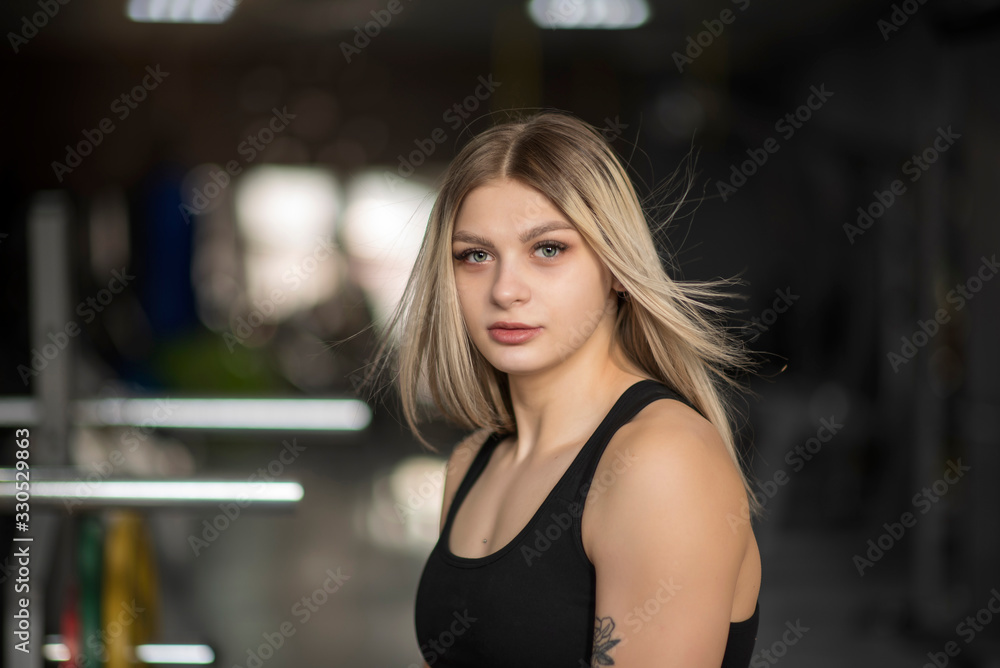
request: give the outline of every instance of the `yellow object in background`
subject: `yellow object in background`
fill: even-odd
[[[113,511],[109,516],[105,542],[102,611],[102,644],[105,649],[104,664],[107,668],[129,668],[146,665],[136,659],[135,647],[152,641],[156,631],[158,608],[158,588],[153,549],[142,516],[133,510]]]

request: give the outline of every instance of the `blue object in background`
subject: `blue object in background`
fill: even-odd
[[[180,212],[183,170],[174,165],[162,164],[152,170],[143,188],[138,210],[139,219],[135,229],[137,240],[135,255],[141,259],[135,270],[142,273],[137,278],[141,286],[141,302],[151,324],[154,341],[160,341],[186,332],[199,325],[195,308],[195,298],[191,277],[193,225],[187,223]]]

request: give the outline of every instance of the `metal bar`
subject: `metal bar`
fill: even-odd
[[[67,462],[67,407],[69,400],[71,352],[75,335],[66,330],[78,325],[69,319],[69,276],[67,243],[70,209],[69,197],[63,191],[43,191],[36,194],[29,213],[28,228],[29,275],[31,314],[31,357],[34,391],[39,400],[35,410],[40,414],[37,434],[33,435],[33,457],[35,461],[56,465]]]

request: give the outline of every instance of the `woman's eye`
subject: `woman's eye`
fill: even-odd
[[[455,259],[464,262],[476,264],[485,262],[489,257],[489,253],[483,250],[472,249],[455,254]]]
[[[537,247],[536,252],[541,252],[543,258],[555,258],[561,251],[565,249],[565,246],[560,244],[544,244]]]
[[[481,264],[486,262],[492,258],[490,253],[481,249],[469,249],[458,253],[454,256],[456,260],[470,264]],[[563,251],[567,248],[565,244],[557,243],[540,243],[533,248],[535,255],[544,259],[554,259]]]
[[[554,257],[558,253],[558,249],[553,246],[545,246],[539,249],[542,253],[544,257]]]

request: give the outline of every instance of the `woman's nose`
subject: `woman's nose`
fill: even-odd
[[[510,260],[497,260],[496,271],[492,292],[492,297],[498,306],[507,307],[518,301],[525,302],[530,295],[530,289],[526,280],[524,269],[515,262]]]

